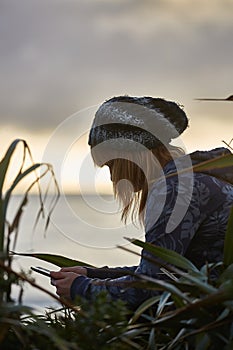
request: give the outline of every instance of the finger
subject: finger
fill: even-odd
[[[67,274],[61,271],[51,271],[50,274],[51,277],[55,279],[58,279],[65,278],[66,275]]]
[[[72,267],[67,267],[61,268],[61,270],[59,271],[64,272],[72,272],[77,274],[86,275],[87,275],[87,271],[86,268],[79,266],[74,266]]]
[[[78,266],[73,266],[71,267],[63,267],[59,270],[62,272],[73,272],[78,271],[83,269],[82,267]]]
[[[59,270],[62,272],[67,272],[72,271],[76,268],[74,267],[63,267]]]

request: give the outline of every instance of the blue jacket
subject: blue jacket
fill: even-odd
[[[170,162],[163,168],[164,176],[153,184],[148,195],[145,216],[145,238],[147,242],[173,250],[188,258],[199,268],[207,262],[217,262],[222,260],[223,254],[224,238],[230,209],[233,204],[233,167],[214,169],[203,172],[186,172],[177,175],[177,171],[186,168],[188,164],[194,165],[209,159],[217,157],[231,152],[224,148],[219,148],[206,152],[198,151]],[[87,268],[87,277],[81,275],[75,279],[71,287],[71,297],[74,301],[77,294],[90,300],[101,291],[106,291],[114,299],[121,299],[127,302],[130,307],[135,308],[148,298],[158,292],[125,286],[125,282],[135,281],[135,277],[131,275],[125,275],[126,270],[156,278],[161,278],[161,272],[159,267],[144,258],[150,254],[143,249],[140,262],[138,266],[118,268]]]

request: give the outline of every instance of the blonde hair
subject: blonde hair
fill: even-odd
[[[104,152],[99,150],[98,147],[91,148],[92,156],[95,164],[100,167],[107,165],[110,169],[114,195],[119,202],[122,208],[121,220],[126,223],[130,216],[133,223],[139,222],[142,225],[144,221],[144,214],[149,188],[161,175],[161,171],[164,165],[171,160],[182,156],[185,152],[181,148],[169,145],[169,146],[161,145],[151,150],[145,150],[134,152],[114,150],[106,148]]]

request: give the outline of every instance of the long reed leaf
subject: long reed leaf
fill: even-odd
[[[13,141],[7,150],[3,158],[0,163],[0,194],[2,197],[2,191],[5,180],[6,174],[10,164],[11,158],[18,144],[22,142],[24,146],[24,148],[26,147],[26,143],[25,141],[20,139],[17,139]],[[23,158],[24,160],[24,157]]]
[[[182,169],[182,170],[167,175],[166,178],[169,178],[174,176],[180,174],[188,172],[198,172],[207,171],[218,168],[225,168],[232,167],[233,165],[233,154],[224,154],[222,155],[212,159],[207,160],[190,167]],[[150,181],[154,183],[154,179]]]
[[[160,295],[158,296],[152,297],[148,299],[140,305],[134,313],[132,317],[129,322],[129,324],[133,324],[144,312],[160,300]]]
[[[156,316],[159,316],[162,312],[164,308],[167,303],[167,302],[170,297],[171,293],[165,292],[161,295],[158,307],[156,312]]]
[[[233,154],[226,154],[204,162],[198,164],[194,166],[193,167],[193,171],[198,171],[209,170],[219,168],[225,168],[233,166]]]
[[[75,260],[65,257],[61,255],[48,254],[40,253],[21,253],[11,252],[11,254],[21,256],[26,256],[35,258],[43,261],[48,262],[60,267],[64,267],[81,266],[94,267],[94,266],[82,261]]]
[[[165,261],[166,262],[173,265],[186,270],[190,270],[195,272],[199,272],[199,270],[192,263],[192,262],[187,259],[174,251],[168,249],[163,247],[157,246],[153,244],[141,241],[137,239],[125,238],[133,244],[140,247],[144,248],[147,252],[149,252]]]

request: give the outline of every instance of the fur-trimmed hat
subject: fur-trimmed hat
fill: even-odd
[[[164,100],[160,98],[146,97],[140,97],[120,96],[111,98],[102,104],[97,111],[89,135],[89,145],[93,147],[103,142],[108,141],[107,145],[111,148],[116,149],[126,148],[130,150],[138,150],[137,145],[143,146],[149,149],[153,149],[162,144],[168,145],[172,140],[176,138],[185,130],[188,125],[188,119],[183,109],[174,102]]]

